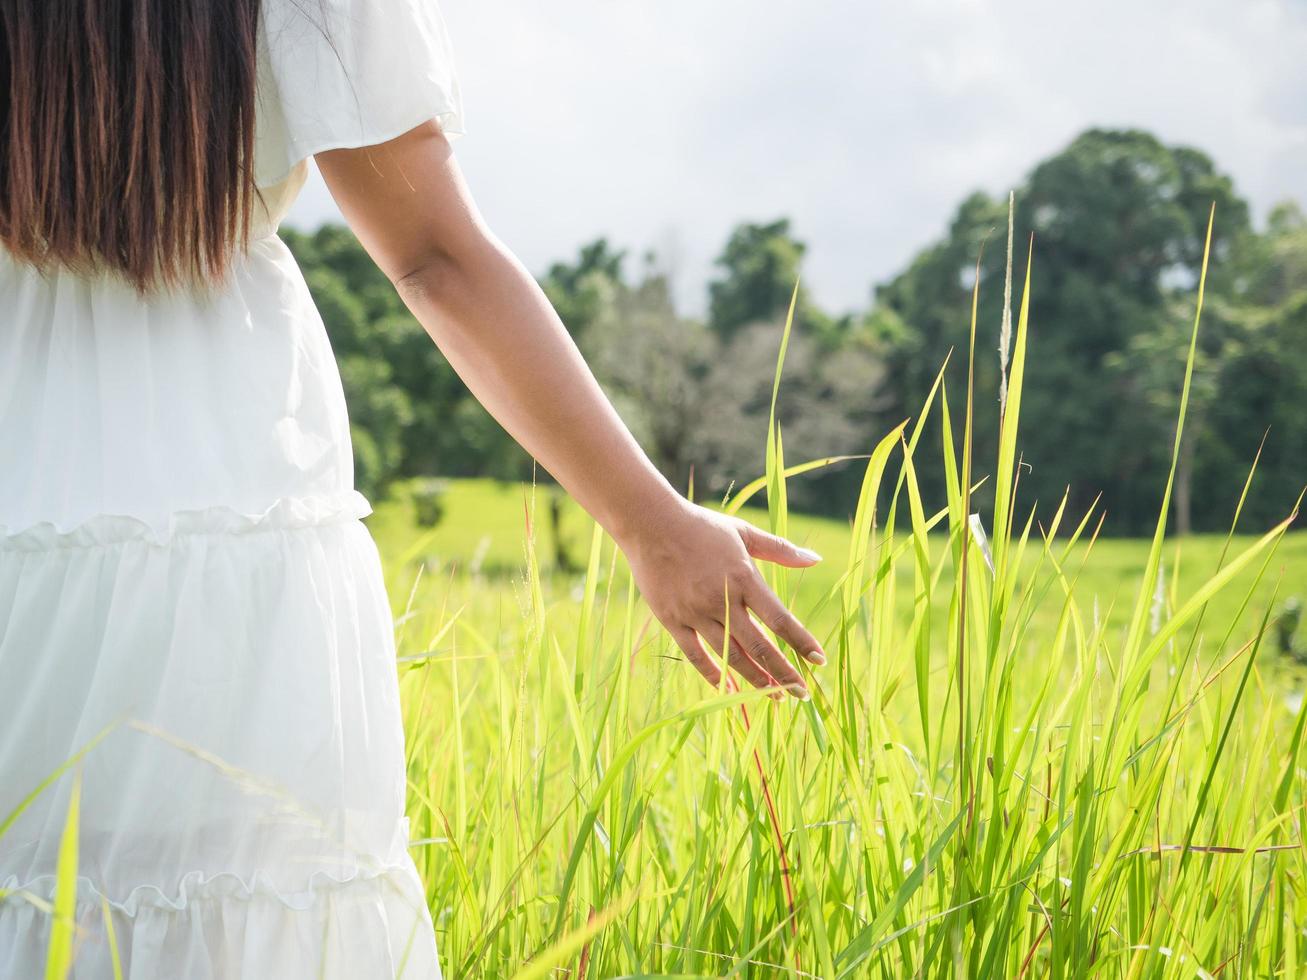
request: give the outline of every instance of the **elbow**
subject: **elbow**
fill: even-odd
[[[498,254],[493,237],[487,234],[474,241],[465,242],[457,249],[438,248],[427,251],[420,258],[405,264],[402,272],[393,276],[391,280],[402,300],[411,308],[419,306],[442,305],[470,288]]]
[[[392,282],[401,299],[412,309],[419,305],[426,305],[439,297],[445,290],[452,274],[450,258],[444,252],[427,255],[419,262],[407,267],[407,271],[392,277]]]

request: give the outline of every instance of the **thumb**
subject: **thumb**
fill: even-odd
[[[784,538],[762,530],[746,522],[740,522],[740,534],[747,551],[752,557],[790,567],[806,567],[821,560],[821,556],[813,550],[800,547]]]

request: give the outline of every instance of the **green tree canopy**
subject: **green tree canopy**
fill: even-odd
[[[1092,129],[1062,151],[1036,167],[1016,193],[1018,241],[1035,235],[1030,352],[1035,368],[1026,375],[1023,498],[1053,506],[1069,485],[1072,509],[1083,511],[1101,491],[1113,531],[1140,531],[1155,513],[1168,457],[1184,362],[1158,352],[1145,361],[1123,356],[1128,351],[1144,352],[1137,339],[1166,335],[1165,349],[1172,352],[1191,313],[1210,207],[1216,205],[1217,222],[1209,289],[1231,289],[1238,268],[1232,258],[1250,237],[1248,206],[1206,155],[1186,147],[1168,147],[1146,132]],[[965,392],[965,357],[971,292],[977,258],[982,252],[977,387],[977,450],[982,461],[996,453],[997,408],[998,364],[994,355],[1002,313],[1006,205],[977,192],[962,203],[944,240],[922,252],[907,269],[875,294],[877,302],[892,311],[904,335],[891,354],[891,377],[898,413],[915,412],[948,351],[957,349],[947,379],[954,398]],[[1024,256],[1018,253],[1018,280]]]
[[[1178,528],[1224,528],[1264,431],[1271,427],[1245,516],[1263,525],[1285,514],[1307,477],[1307,216],[1292,202],[1274,209],[1262,234],[1253,229],[1247,204],[1207,155],[1136,130],[1092,129],[1034,168],[1016,190],[1016,303],[1028,240],[1033,234],[1034,270],[1022,450],[1021,500],[1049,511],[1069,487],[1071,512],[1082,512],[1101,491],[1110,533],[1139,533],[1154,520],[1169,461],[1208,215],[1215,204],[1212,262],[1174,508]],[[652,252],[634,282],[626,280],[626,252],[600,237],[549,268],[540,283],[623,416],[667,477],[685,487],[692,470],[703,494],[758,476],[779,336],[806,252],[787,219],[738,224],[721,250],[704,321],[682,316]],[[918,412],[942,364],[951,355],[946,380],[955,426],[961,424],[972,291],[979,276],[975,437],[977,474],[985,473],[996,452],[1008,202],[976,191],[961,202],[942,236],[875,291],[868,310],[833,317],[800,287],[779,412],[791,459],[867,451],[880,431]],[[478,404],[348,229],[329,224],[310,234],[281,232],[303,268],[339,360],[351,417],[360,487],[379,495],[396,478],[431,475],[531,476],[532,461]],[[790,499],[811,510],[844,514],[856,496],[857,466],[804,475]],[[918,452],[938,454],[942,432],[935,417]],[[944,491],[923,467],[924,492],[940,505]],[[975,501],[983,510],[990,486]]]

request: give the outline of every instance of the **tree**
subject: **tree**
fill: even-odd
[[[801,261],[807,247],[791,235],[789,219],[779,219],[768,224],[744,223],[735,228],[715,264],[724,270],[723,275],[709,284],[709,327],[724,341],[729,341],[740,328],[756,322],[773,320],[778,314],[784,316],[799,278]],[[796,319],[805,323],[811,310],[806,293],[801,290]]]
[[[1164,416],[1157,398],[1167,354],[1143,364],[1125,355],[1148,350],[1151,337],[1174,349],[1176,321],[1185,324],[1180,297],[1191,312],[1209,210],[1215,201],[1218,216],[1209,281],[1211,294],[1234,287],[1237,269],[1233,258],[1251,235],[1247,206],[1204,154],[1190,148],[1165,146],[1146,132],[1095,129],[1082,134],[1060,153],[1037,166],[1016,194],[1018,244],[1034,233],[1035,267],[1032,286],[1030,356],[1039,369],[1027,372],[1022,440],[1024,499],[1054,503],[1069,483],[1072,512],[1082,512],[1100,492],[1116,533],[1142,531],[1155,514],[1169,459],[1170,433],[1178,401],[1172,400]],[[988,240],[981,263],[976,445],[978,460],[993,458],[997,439],[997,337],[1003,292],[1005,205],[978,193],[963,202],[944,240],[922,252],[906,271],[876,292],[876,300],[898,319],[903,335],[891,355],[895,415],[915,413],[950,348],[958,352],[950,364],[949,391],[956,400],[965,389],[970,293],[981,243]],[[1178,399],[1178,384],[1165,386]]]
[[[706,424],[702,411],[703,381],[716,341],[703,325],[677,315],[666,276],[656,268],[651,255],[641,282],[632,288],[620,282],[611,282],[595,309],[593,322],[582,341],[582,349],[616,408],[659,469],[674,485],[686,487],[690,474],[691,452],[697,429]]]
[[[1070,483],[1071,514],[1081,513],[1101,490],[1113,533],[1138,533],[1151,527],[1167,473],[1210,207],[1217,209],[1204,317],[1175,489],[1175,521],[1180,531],[1225,525],[1267,424],[1272,428],[1244,514],[1261,524],[1282,515],[1307,480],[1307,357],[1307,218],[1296,204],[1273,210],[1264,235],[1252,230],[1247,206],[1206,154],[1166,144],[1141,131],[1094,129],[1035,167],[1017,191],[1017,293],[1029,234],[1034,236],[1035,262],[1022,437],[1021,498],[1052,508]],[[635,282],[625,280],[626,253],[602,237],[583,246],[573,260],[553,264],[540,282],[620,412],[668,479],[685,487],[693,466],[697,485],[712,496],[759,473],[778,341],[806,250],[785,219],[736,226],[718,258],[706,323],[680,316],[655,256],[647,254]],[[961,202],[940,240],[918,253],[903,271],[876,289],[867,310],[832,318],[800,288],[779,408],[790,460],[866,451],[879,432],[917,413],[950,351],[947,385],[956,427],[961,425],[972,289],[979,280],[975,437],[977,476],[996,455],[999,399],[998,332],[1002,320],[1007,202],[977,191]],[[339,360],[355,435],[356,469],[374,495],[395,479],[418,475],[540,477],[531,460],[472,396],[350,232],[326,225],[311,235],[282,231],[306,275]],[[810,510],[840,514],[857,495],[857,466],[809,474],[795,483],[792,501]],[[929,506],[943,503],[942,472],[937,466],[917,469]],[[929,459],[941,453],[940,425],[927,425],[918,454]],[[992,480],[975,497],[983,510]]]
[[[615,251],[604,237],[581,247],[576,263],[554,263],[541,281],[541,286],[572,336],[579,341],[589,333],[590,326],[598,316],[614,287],[624,282],[622,267],[626,251]]]
[[[699,496],[721,497],[733,484],[737,488],[765,473],[765,451],[773,385],[784,323],[784,316],[742,327],[713,357],[702,383],[700,421],[694,431],[693,450]],[[777,411],[788,464],[829,456],[870,452],[882,408],[878,398],[884,379],[884,363],[869,343],[851,343],[836,357],[827,357],[820,339],[809,331],[793,330],[788,344]],[[861,468],[845,466],[808,474],[788,485],[789,500],[800,509],[831,513],[851,504],[856,495]]]
[[[1283,518],[1307,483],[1307,357],[1302,352],[1307,349],[1307,223],[1298,204],[1284,203],[1271,211],[1266,232],[1247,244],[1239,253],[1238,287],[1231,302],[1217,303],[1214,320],[1229,323],[1239,342],[1221,364],[1219,391],[1208,412],[1210,436],[1196,452],[1194,486],[1209,487],[1219,510],[1211,516],[1198,512],[1194,521],[1216,527],[1216,518],[1228,521],[1242,488],[1245,474],[1265,436],[1257,471],[1244,512],[1246,525],[1264,527]]]

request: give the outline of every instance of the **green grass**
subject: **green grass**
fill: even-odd
[[[414,850],[429,886],[447,967],[453,976],[507,976],[549,947],[564,868],[597,781],[636,732],[714,697],[641,606],[630,606],[624,564],[606,539],[595,574],[529,574],[525,546],[532,487],[470,480],[451,483],[445,518],[433,532],[414,527],[403,498],[379,505],[371,522],[384,555],[419,554],[385,562],[400,621],[401,656],[429,655],[404,667],[415,837],[438,839]],[[924,804],[911,787],[948,794],[948,747],[927,781],[911,651],[880,648],[864,633],[842,654],[848,662],[806,672],[823,692],[812,720],[797,704],[758,704],[749,711],[774,787],[797,774],[798,810],[816,831],[814,874],[796,868],[795,882],[822,897],[795,937],[779,933],[749,957],[740,930],[750,920],[755,943],[790,914],[741,719],[665,727],[636,750],[605,821],[586,843],[585,899],[571,897],[571,925],[625,897],[628,901],[590,945],[589,976],[643,975],[770,976],[794,967],[795,943],[802,972],[826,976],[804,953],[830,919],[845,944],[887,896],[870,891],[854,867],[864,861],[890,884],[904,878],[885,862],[918,858],[929,835],[913,826]],[[1190,666],[1168,680],[1171,658],[1160,661],[1134,745],[1161,728],[1163,710],[1204,694],[1169,736],[1164,788],[1174,793],[1199,777],[1237,683],[1240,660],[1204,690],[1209,675],[1255,633],[1265,610],[1290,595],[1307,595],[1307,532],[1287,534],[1266,571],[1252,563],[1212,600]],[[1273,808],[1305,676],[1301,667],[1263,647],[1218,771],[1222,786],[1204,843],[1241,844],[1302,801],[1294,770],[1291,807]],[[1088,628],[1097,604],[1103,624],[1096,646],[1106,660],[1119,647],[1148,555],[1147,541],[1106,539],[1071,549],[1076,607]],[[796,608],[831,651],[840,617],[820,600],[836,587],[850,532],[841,522],[790,514],[790,536],[828,557],[813,569],[788,573]],[[1016,655],[1013,695],[1030,704],[1049,675],[1101,698],[1111,667],[1095,685],[1075,676],[1083,650],[1047,659],[1065,605],[1043,594],[1024,633],[1031,648]],[[1226,538],[1203,534],[1168,547],[1165,609],[1173,610],[1217,569]],[[1270,873],[1290,891],[1282,927],[1296,936],[1302,853],[1257,856],[1241,877],[1260,889]],[[845,685],[857,690],[859,765],[834,757],[828,734]],[[878,955],[885,976],[907,975],[931,961],[927,977],[953,969],[906,934]],[[910,629],[913,562],[900,560],[894,570],[895,634]],[[1154,895],[1166,865],[1138,855],[1121,861],[1142,896]],[[1177,823],[1172,836],[1135,828],[1130,848],[1181,841],[1178,799],[1154,807]],[[1036,772],[1057,787],[1058,727],[1043,731]],[[563,531],[582,558],[594,523],[569,505]],[[1018,973],[1038,916],[1028,909],[1021,944],[1010,938],[1003,969]],[[1204,856],[1189,873],[1224,877],[1241,858]],[[929,690],[941,702],[949,658],[934,656]],[[1046,584],[1051,575],[1028,545],[1022,575]],[[1030,883],[1057,902],[1055,859]],[[1155,956],[1139,975],[1196,976]],[[860,802],[840,773],[845,764],[866,773]],[[588,581],[595,594],[586,640],[577,651]],[[1051,975],[1049,938],[1027,975]],[[796,821],[783,799],[776,804],[789,847]],[[947,592],[932,594],[932,618],[947,619]],[[1257,745],[1257,780],[1242,771],[1249,744]],[[942,533],[928,538],[932,556],[941,561],[948,541]],[[1253,959],[1236,975],[1265,976],[1266,962]],[[1061,975],[1089,975],[1078,953]],[[1237,556],[1257,539],[1240,535],[1228,547]],[[1103,975],[1128,975],[1120,952]],[[1232,923],[1221,929],[1231,952],[1238,946]],[[1298,840],[1297,815],[1278,839]],[[926,901],[895,927],[932,912]],[[1050,819],[1031,831],[1036,837],[1056,831]],[[616,854],[617,826],[630,836]],[[870,837],[855,815],[870,813]],[[1154,945],[1184,948],[1172,935]],[[553,959],[575,969],[579,955]],[[765,512],[744,515],[765,527]],[[718,781],[704,775],[715,758]],[[1111,825],[1096,830],[1107,846]],[[1039,906],[1022,884],[1023,901]]]
[[[379,507],[373,520],[397,609],[415,843],[450,976],[691,977],[1294,977],[1302,972],[1307,901],[1301,827],[1302,672],[1274,652],[1264,624],[1282,599],[1307,587],[1307,535],[1266,534],[1165,540],[1169,488],[1159,487],[1159,532],[1152,541],[1093,540],[1096,515],[1080,523],[1050,507],[1034,523],[1013,491],[1027,320],[1024,306],[1016,328],[999,459],[970,459],[971,399],[938,389],[918,419],[876,448],[850,525],[787,514],[783,433],[772,428],[761,509],[745,515],[826,555],[824,563],[800,573],[768,567],[769,580],[821,637],[831,663],[808,668],[813,701],[772,703],[751,692],[721,695],[705,686],[642,606],[614,546],[574,509],[562,521],[581,574],[550,573],[543,488],[455,482],[441,526],[418,533],[401,503]],[[994,570],[967,529],[972,483],[994,480],[996,505],[984,515]],[[917,493],[916,472],[942,466],[950,492],[937,515]],[[913,458],[916,432],[930,424],[949,432],[944,459]]]

